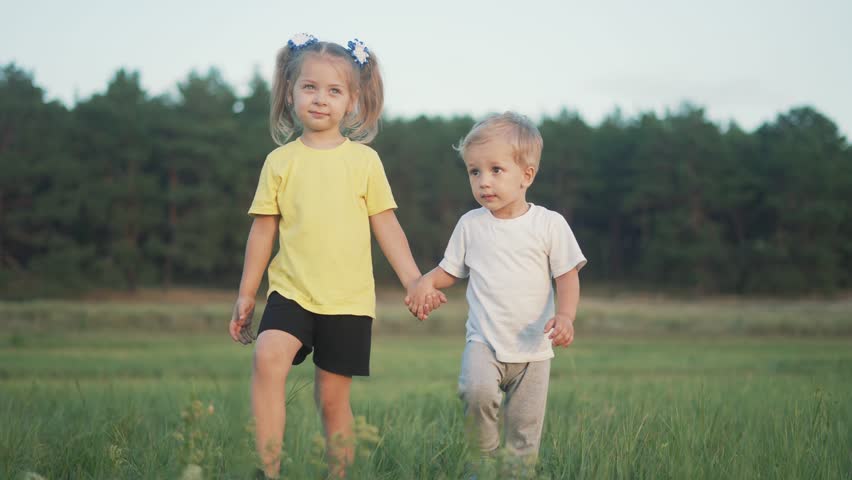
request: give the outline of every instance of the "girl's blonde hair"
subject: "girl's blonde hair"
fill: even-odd
[[[359,67],[349,50],[338,44],[331,42],[316,42],[296,49],[286,45],[277,53],[271,100],[270,123],[270,132],[274,141],[279,145],[285,144],[293,134],[302,129],[293,110],[292,97],[294,83],[299,76],[305,59],[309,56],[330,58],[341,61],[348,65],[349,89],[358,99],[354,111],[348,113],[341,123],[341,133],[352,140],[362,143],[368,143],[377,135],[383,103],[383,83],[375,54],[371,49],[367,62]]]

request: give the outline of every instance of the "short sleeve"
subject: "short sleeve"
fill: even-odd
[[[466,249],[464,219],[463,217],[457,224],[451,236],[443,258],[438,266],[448,273],[457,278],[465,278],[469,276],[469,269],[465,261]]]
[[[390,209],[395,209],[397,206],[394,200],[391,188],[387,179],[381,160],[376,155],[369,164],[366,193],[365,197],[368,217]]]
[[[282,180],[280,175],[276,174],[271,157],[267,156],[261,171],[255,195],[252,203],[248,212],[249,215],[280,215],[277,198],[278,190]]]
[[[575,268],[579,271],[587,262],[571,229],[564,217],[558,214],[554,214],[551,218],[550,225],[550,244],[549,259],[552,278],[559,277]]]

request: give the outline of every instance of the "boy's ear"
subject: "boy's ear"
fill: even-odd
[[[523,169],[523,173],[522,186],[524,187],[528,187],[532,184],[537,173],[536,167],[531,166],[527,166]]]

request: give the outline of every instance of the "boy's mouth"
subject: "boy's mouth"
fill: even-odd
[[[479,197],[486,201],[489,201],[497,198],[496,194],[483,194]]]

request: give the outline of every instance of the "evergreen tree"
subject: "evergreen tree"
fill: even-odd
[[[150,98],[140,85],[139,74],[119,69],[104,91],[78,103],[72,110],[48,101],[30,74],[11,64],[0,69],[0,295],[5,298],[69,294],[90,287],[129,288],[178,284],[233,287],[239,279],[250,218],[246,215],[265,156],[276,147],[268,132],[269,85],[256,73],[245,96],[240,98],[214,68],[202,75],[194,72],[178,85],[179,95]],[[545,144],[541,167],[528,199],[565,215],[591,263],[583,275],[586,280],[650,289],[686,289],[696,292],[800,294],[846,290],[852,285],[852,150],[831,120],[810,107],[794,108],[750,133],[733,124],[723,128],[707,119],[703,109],[688,104],[663,116],[648,112],[627,120],[618,110],[593,127],[568,110],[540,122]],[[380,134],[372,145],[381,157],[399,207],[397,213],[421,269],[431,268],[441,258],[457,219],[476,206],[457,144],[475,122],[471,117],[422,117],[384,119]],[[395,275],[375,248],[377,282],[396,283]]]
[[[148,260],[156,247],[158,227],[162,218],[162,197],[151,131],[155,120],[147,95],[141,87],[138,73],[119,70],[108,85],[106,93],[96,95],[75,107],[72,150],[86,170],[88,180],[80,185],[78,192],[81,211],[77,227],[84,232],[87,244],[94,247],[97,257],[93,270],[100,283],[111,285],[123,285],[132,290],[142,283],[147,283],[156,279],[155,266]]]
[[[85,275],[85,264],[92,259],[93,250],[75,232],[75,222],[78,217],[78,201],[74,191],[85,174],[66,149],[70,113],[56,102],[45,103],[43,90],[34,84],[32,76],[11,63],[0,70],[0,197],[0,289],[9,297],[62,294],[77,287]]]

